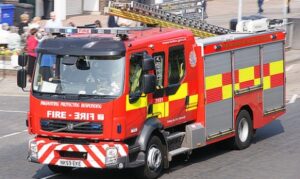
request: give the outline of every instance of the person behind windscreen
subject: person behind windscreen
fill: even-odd
[[[59,28],[63,26],[61,20],[57,19],[55,12],[51,12],[50,14],[50,18],[52,18],[48,20],[45,25],[45,28]]]
[[[40,67],[40,72],[42,76],[42,80],[45,81],[49,81],[49,79],[53,77],[53,74],[51,68],[53,68],[55,61],[56,58],[55,55],[48,54],[44,54],[42,57]]]
[[[27,36],[26,47],[26,51],[28,56],[28,60],[27,73],[29,77],[29,81],[30,83],[32,78],[34,67],[34,66],[36,59],[37,55],[36,53],[36,49],[38,45],[38,39],[36,38],[36,34],[38,31],[38,30],[34,28],[30,30],[30,33],[28,37]]]

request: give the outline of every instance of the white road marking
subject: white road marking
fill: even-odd
[[[9,113],[27,113],[27,111],[21,111],[7,110],[0,110],[0,112]]]
[[[288,105],[289,104],[295,103],[296,100],[298,96],[297,94],[294,94],[289,101]]]
[[[27,130],[24,130],[20,132],[16,132],[2,136],[0,136],[0,140],[1,139],[13,136],[20,134],[24,132],[27,132]]]
[[[286,71],[290,71],[294,66],[295,65],[292,65],[288,67],[287,66]]]
[[[0,94],[0,97],[29,97],[29,95],[23,95],[9,94]]]
[[[62,175],[60,173],[55,173],[57,174],[50,175],[39,179],[47,179],[57,176]]]

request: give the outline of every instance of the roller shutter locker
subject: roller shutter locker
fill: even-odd
[[[251,47],[249,48],[242,49],[234,51],[234,60],[235,80],[235,89],[236,91],[260,85],[261,83],[261,78],[260,67],[261,69],[260,62],[260,54],[259,56],[260,51],[259,47]]]
[[[264,105],[263,105],[265,113],[282,108],[285,106],[284,97],[284,77],[284,56],[283,54],[284,46],[283,42],[276,42],[278,43],[268,44],[263,46],[263,66],[264,64],[263,71],[264,75],[263,82],[264,94],[263,92],[264,100]]]
[[[232,74],[231,53],[227,51],[226,53],[216,54],[205,57],[205,80],[206,102],[206,130],[207,137],[210,137],[221,132],[227,131],[233,129],[233,100],[232,96],[233,92],[232,85]]]

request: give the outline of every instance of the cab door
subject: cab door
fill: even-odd
[[[155,65],[156,85],[156,89],[152,97],[152,101],[148,108],[148,117],[156,117],[158,118],[164,123],[169,114],[169,109],[167,104],[168,100],[165,94],[166,84],[165,76],[166,72],[166,55],[165,50],[166,49],[162,48],[161,49],[157,49],[156,52],[153,52],[152,56],[154,60]]]
[[[167,126],[173,126],[183,122],[187,120],[186,111],[186,99],[188,95],[188,84],[185,79],[186,69],[186,61],[185,63],[186,55],[186,49],[184,44],[180,44],[172,46],[168,47],[167,70],[166,74],[167,82],[166,95],[168,99],[167,105],[169,110],[168,114],[168,119],[166,120]]]
[[[185,61],[186,49],[183,43],[178,45],[162,45],[160,49],[155,49],[157,50],[151,54],[154,59],[155,64],[156,86],[156,90],[153,95],[153,99],[151,104],[148,108],[148,117],[154,116],[159,118],[161,120],[165,127],[170,127],[181,123],[187,119],[186,112],[186,98],[188,95],[188,86],[185,80],[185,70],[186,72]]]

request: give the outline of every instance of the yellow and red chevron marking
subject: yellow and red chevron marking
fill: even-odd
[[[228,73],[214,75],[206,77],[205,79],[207,104],[227,99],[232,98],[232,79],[231,72],[226,72]],[[254,66],[241,69],[235,70],[234,74],[235,76],[234,90],[238,90],[251,87],[256,86],[261,84],[261,65],[256,65],[258,66]],[[263,69],[264,72],[263,77],[263,89],[265,90],[276,87],[284,85],[284,65],[283,60],[279,60],[266,64],[264,64]]]
[[[44,164],[60,165],[59,164],[60,160],[63,159],[59,154],[60,151],[79,152],[83,152],[87,153],[87,158],[85,159],[75,159],[77,160],[81,160],[83,164],[82,164],[81,168],[105,168],[106,149],[110,147],[116,147],[118,150],[118,155],[120,158],[123,157],[127,157],[128,155],[128,147],[126,144],[114,143],[103,143],[87,145],[69,144],[61,144],[57,142],[46,139],[35,139],[38,149],[38,162]]]

